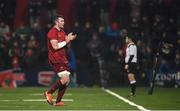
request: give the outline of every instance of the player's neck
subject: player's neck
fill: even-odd
[[[54,27],[55,28],[59,31],[61,31],[61,27],[60,29],[56,24]]]

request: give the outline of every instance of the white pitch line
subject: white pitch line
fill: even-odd
[[[17,99],[15,100],[0,100],[0,101],[5,102],[10,102],[17,101],[21,101]]]
[[[41,96],[45,94],[42,93],[33,93],[29,95],[33,96]],[[71,96],[73,94],[71,93],[66,93],[63,95],[67,96]]]
[[[29,95],[36,96],[40,96],[44,94],[42,93],[33,93]]]
[[[115,93],[110,90],[106,89],[103,89],[104,91],[118,98],[119,99],[120,99],[132,106],[134,106],[138,108],[139,110],[144,111],[151,111],[147,109],[142,106],[136,104],[121,96]]]
[[[63,95],[68,96],[72,96],[72,93],[66,93]]]
[[[30,102],[31,101],[37,102],[42,101],[46,101],[46,99],[23,99],[22,101]],[[62,99],[62,101],[74,102],[73,101],[75,100],[71,99]],[[55,101],[55,99],[52,100]]]
[[[26,106],[12,106],[15,107],[28,107]],[[0,106],[1,107],[9,107],[11,106],[2,105],[4,106]]]
[[[46,99],[24,99],[22,100],[18,99],[14,99],[16,100],[0,100],[1,103],[1,101],[4,102],[11,102],[20,101],[31,102],[32,101],[37,102],[42,101],[46,101]],[[75,100],[71,99],[62,99],[62,101],[73,102]],[[54,98],[53,101],[56,101]]]

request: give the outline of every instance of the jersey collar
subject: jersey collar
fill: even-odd
[[[130,42],[127,46],[128,48],[130,45],[134,45],[134,42]]]

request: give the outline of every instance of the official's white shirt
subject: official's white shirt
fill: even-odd
[[[126,50],[125,64],[126,62],[127,64],[129,60],[131,55],[135,55],[134,56],[131,62],[132,63],[137,63],[137,49],[136,45],[132,42],[128,44]]]

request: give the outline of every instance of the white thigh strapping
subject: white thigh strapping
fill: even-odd
[[[56,74],[60,77],[65,77],[70,75],[70,72],[66,70],[58,73]]]

